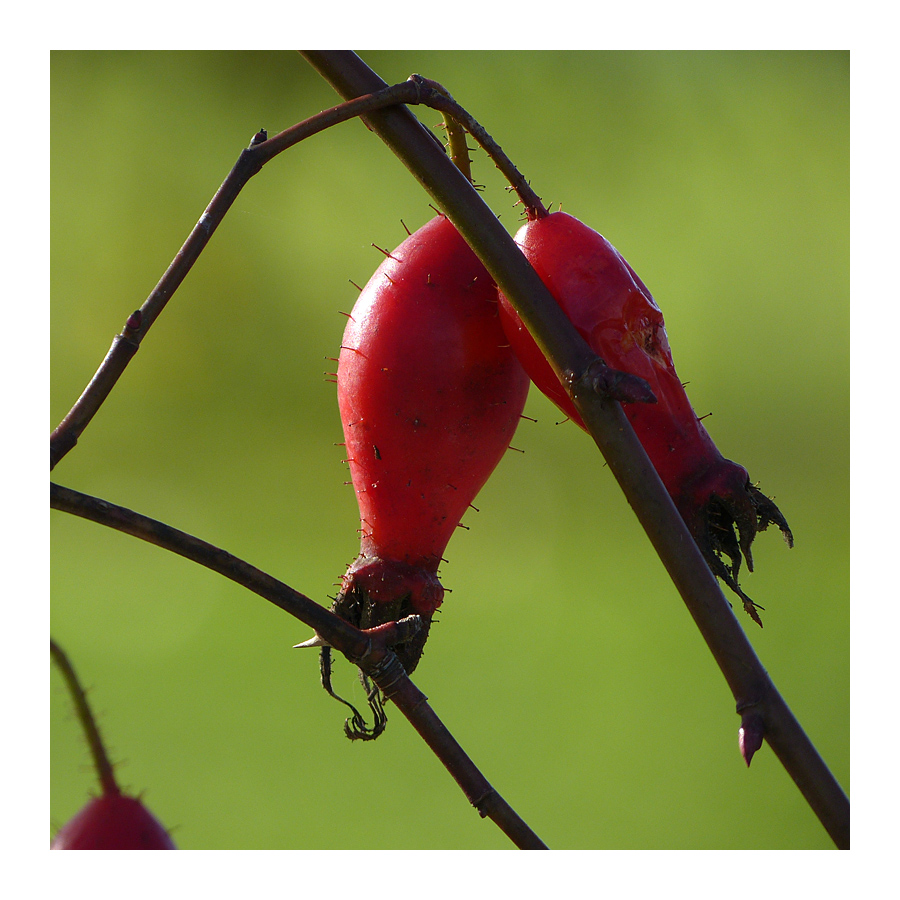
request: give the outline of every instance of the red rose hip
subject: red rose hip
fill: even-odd
[[[388,255],[359,296],[344,332],[337,374],[338,398],[350,471],[360,510],[360,554],[345,575],[334,611],[365,629],[415,613],[425,618],[425,629],[397,651],[408,672],[417,664],[432,615],[442,601],[443,590],[437,575],[445,548],[466,511],[506,451],[523,409],[530,382],[510,347],[499,320],[496,286],[480,261],[447,218],[439,214]]]
[[[661,311],[644,284],[618,252],[604,237],[568,214],[558,212],[528,221],[515,237],[524,254],[577,330],[609,367],[643,378],[656,396],[656,403],[629,403],[623,407],[637,435],[714,573],[741,597],[748,612],[761,625],[755,606],[738,585],[737,578],[742,554],[752,572],[751,544],[757,532],[772,524],[778,525],[790,546],[793,540],[789,527],[775,504],[750,483],[746,470],[721,455],[690,404],[674,366]],[[571,419],[584,428],[580,415],[554,372],[508,300],[500,294],[501,321],[515,352],[535,384]]]
[[[176,847],[167,831],[142,803],[139,799],[116,792],[110,792],[92,800],[59,830],[51,845],[51,850],[174,850]]]
[[[140,799],[123,794],[118,784],[88,701],[71,661],[61,647],[51,637],[50,644],[51,655],[65,681],[90,749],[103,795],[94,798],[58,831],[51,843],[51,850],[177,850],[167,831],[142,803]]]

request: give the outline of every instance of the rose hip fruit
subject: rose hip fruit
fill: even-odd
[[[754,602],[742,591],[737,582],[742,554],[751,572],[753,568],[750,546],[756,534],[772,523],[780,528],[789,546],[793,544],[792,532],[775,504],[750,483],[747,470],[722,456],[691,406],[674,366],[661,311],[645,285],[606,238],[566,213],[558,212],[528,221],[515,236],[519,247],[580,334],[609,367],[643,378],[656,396],[657,403],[629,403],[623,407],[635,431],[713,572],[740,596],[748,613],[761,625]],[[500,320],[515,351],[535,385],[581,428],[585,427],[568,394],[508,300],[500,294]]]
[[[346,573],[333,610],[359,627],[369,628],[416,613],[424,619],[424,628],[396,651],[408,673],[417,665],[433,614],[441,604],[444,592],[437,575],[445,548],[462,517],[506,451],[523,409],[530,382],[510,347],[499,320],[496,284],[446,216],[438,215],[388,255],[358,297],[344,332],[337,374],[338,398],[350,471],[360,510],[360,554]]]
[[[138,799],[123,794],[120,789],[83,687],[68,656],[58,643],[51,638],[50,643],[51,658],[57,666],[72,698],[76,714],[84,731],[102,791],[102,795],[93,799],[57,832],[51,844],[51,850],[177,850],[166,830]]]
[[[177,849],[166,829],[161,824],[138,799],[118,792],[109,792],[92,800],[58,831],[51,845],[51,850],[172,850]]]

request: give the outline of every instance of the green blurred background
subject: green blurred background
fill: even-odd
[[[797,537],[793,552],[773,533],[760,536],[745,589],[766,608],[763,631],[740,614],[763,663],[841,783],[849,790],[849,59],[843,52],[360,52],[389,84],[417,72],[442,82],[491,132],[544,198],[606,234],[637,270],[664,310],[678,371],[723,454],[740,461],[780,505]],[[828,848],[831,842],[767,746],[746,770],[739,756],[733,697],[590,439],[533,390],[514,444],[525,453],[508,453],[447,550],[442,579],[451,590],[414,680],[487,777],[551,848]],[[350,121],[282,155],[251,181],[78,446],[55,470],[54,480],[156,517],[243,557],[324,604],[356,550],[357,511],[345,464],[334,387],[326,381],[349,308],[381,257],[371,244],[392,247],[432,215],[427,195],[374,135]],[[393,711],[386,735],[373,744],[351,744],[342,735],[343,710],[321,691],[315,653],[290,650],[310,629],[213,573],[134,539],[62,513],[52,513],[52,630],[87,684],[124,787],[141,792],[182,848],[508,848],[504,834],[478,816],[402,716]],[[338,101],[332,89],[294,52],[58,52],[51,57],[51,428],[77,398],[127,317],[149,293],[256,129],[276,132]],[[95,783],[60,677],[51,674],[51,830],[75,813]],[[479,150],[473,160],[488,203],[513,232],[519,217],[497,171]],[[351,668],[340,660],[336,686],[362,702]],[[422,108],[420,119],[437,126],[440,115]]]

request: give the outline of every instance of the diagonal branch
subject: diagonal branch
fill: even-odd
[[[363,116],[365,122],[392,150],[451,219],[512,303],[559,376],[570,388],[575,405],[676,586],[731,689],[749,739],[764,736],[838,847],[849,848],[849,800],[768,676],[619,404],[581,386],[595,355],[579,335],[494,214],[407,108],[388,108]],[[352,51],[300,51],[345,100],[378,91],[386,84]]]
[[[422,88],[408,81],[368,96],[358,98],[313,116],[270,138],[261,130],[242,153],[157,285],[139,309],[130,315],[122,332],[114,338],[109,351],[79,399],[51,435],[51,470],[76,444],[81,435],[99,409],[138,350],[143,339],[174,293],[184,280],[245,185],[272,158],[312,135],[371,110],[401,102],[417,102]]]
[[[274,604],[306,624],[363,670],[406,717],[445,766],[482,817],[488,817],[521,849],[547,849],[546,845],[495,790],[447,729],[427,702],[427,698],[410,680],[390,646],[396,635],[397,629],[384,628],[361,631],[297,591],[239,558],[207,542],[146,516],[74,490],[51,483],[51,507],[88,519],[141,539],[209,568]]]

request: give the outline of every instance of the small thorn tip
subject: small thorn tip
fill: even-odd
[[[320,636],[318,634],[314,634],[314,636],[306,641],[293,646],[293,649],[304,648],[309,648],[330,647],[331,645]]]
[[[746,765],[750,766],[753,756],[762,746],[765,730],[763,720],[759,715],[751,714],[745,714],[742,718],[742,722],[739,732],[739,748]]]

